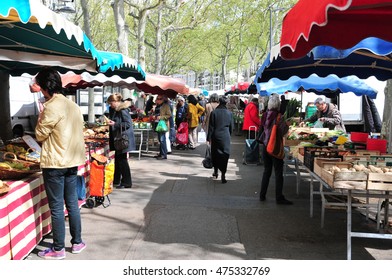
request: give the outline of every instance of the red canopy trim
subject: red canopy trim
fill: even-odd
[[[352,47],[363,39],[370,37],[375,37],[392,42],[392,32],[390,32],[392,25],[392,1],[382,0],[299,0],[297,4],[287,13],[283,20],[282,27],[282,33],[280,42],[281,50],[281,56],[286,59],[296,59],[304,56],[314,47],[320,45],[325,45],[332,46],[338,49],[346,49]]]

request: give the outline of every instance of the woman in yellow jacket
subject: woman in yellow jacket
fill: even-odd
[[[202,116],[205,110],[198,102],[198,101],[194,95],[189,95],[188,98],[188,110],[187,112],[188,126],[189,148],[193,150],[194,149],[196,148],[197,140],[197,128],[199,124],[199,120],[201,116]]]

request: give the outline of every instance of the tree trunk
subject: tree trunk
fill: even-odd
[[[84,31],[87,36],[92,41],[91,35],[90,20],[90,16],[87,4],[87,0],[81,0],[81,4],[83,16]],[[93,88],[89,88],[88,91],[88,123],[91,124],[95,123],[95,112],[94,99],[95,97]]]
[[[91,35],[90,20],[90,16],[87,4],[87,0],[81,0],[81,5],[83,17],[84,31],[87,36],[87,37],[91,39]]]
[[[128,50],[128,38],[129,32],[128,27],[125,20],[124,7],[124,0],[115,0],[112,6],[114,14],[115,23],[117,32],[117,45],[120,52],[125,55],[128,56],[129,51]]]
[[[156,43],[155,41],[156,47],[156,57],[155,74],[160,74],[162,69],[162,43],[161,45],[162,37],[162,13],[163,5],[161,4],[158,9],[158,16],[156,26]]]
[[[222,70],[221,68],[222,74],[222,82],[221,80],[222,85],[222,89],[225,89],[226,85],[227,73],[227,56],[223,56],[222,59]]]
[[[145,69],[145,51],[146,49],[144,41],[145,41],[145,32],[147,21],[148,10],[141,10],[139,13],[138,35],[138,62],[142,69]]]
[[[10,102],[9,91],[10,87],[9,80],[9,74],[3,71],[0,71],[0,117],[2,125],[2,127],[0,130],[0,138],[4,141],[9,140],[13,138],[12,128],[11,125],[10,106]]]
[[[117,44],[119,52],[126,56],[130,55],[129,54],[128,46],[129,42],[129,28],[126,23],[125,19],[124,4],[124,0],[115,0],[112,4],[112,6],[114,14],[115,24],[117,32]],[[129,98],[131,97],[131,93],[129,89],[125,88],[121,90],[121,92],[123,99]]]

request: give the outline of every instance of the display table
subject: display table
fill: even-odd
[[[313,217],[313,204],[315,195],[320,195],[322,203],[321,216],[321,228],[324,224],[325,209],[330,206],[334,207],[335,206],[346,208],[347,218],[346,222],[347,234],[347,259],[351,261],[352,241],[352,237],[363,238],[392,239],[392,234],[384,234],[379,228],[381,207],[379,203],[370,203],[371,198],[381,199],[385,200],[384,219],[385,230],[388,229],[389,205],[389,200],[392,196],[388,190],[379,189],[365,190],[347,189],[333,188],[321,178],[304,165],[302,163],[299,159],[295,159],[295,167],[297,174],[297,195],[299,190],[299,186],[301,179],[301,174],[299,166],[300,164],[311,177],[310,186],[310,216]],[[366,207],[366,216],[368,219],[368,210],[371,206],[377,209],[377,229],[380,231],[375,233],[365,232],[356,232],[352,230],[352,207]],[[331,202],[326,198],[329,195],[344,197],[345,199],[340,202]],[[365,199],[364,203],[353,202],[353,198],[361,197]],[[319,181],[319,188],[314,191],[314,181]]]
[[[42,239],[44,235],[48,234],[51,230],[51,226],[50,211],[45,191],[41,174],[40,173],[18,181],[6,181],[10,186],[10,191],[0,197],[0,259],[7,259],[22,260],[31,252]]]
[[[154,130],[151,128],[134,128],[134,132],[138,132],[142,133],[142,138],[144,143],[142,144],[142,148],[144,151],[144,152],[148,153],[149,149],[149,145],[150,137],[152,140],[152,147],[154,147]]]
[[[9,192],[0,196],[0,260],[5,259],[22,260],[35,248],[46,234],[50,233],[51,229],[51,216],[47,198],[41,173],[38,173],[17,181],[8,180],[6,181],[10,188]],[[86,150],[86,163],[78,168],[78,175],[83,175],[88,183],[89,178],[89,163],[90,159],[89,154],[90,150]],[[99,154],[103,154],[111,159],[114,159],[114,152],[109,150],[109,146],[105,143],[103,147],[96,147],[93,151]],[[83,205],[82,200],[78,205]]]

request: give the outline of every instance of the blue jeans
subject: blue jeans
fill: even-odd
[[[167,153],[166,138],[166,132],[161,132],[163,133],[158,133],[158,138],[160,145],[160,156],[165,158],[167,157]]]
[[[81,222],[80,211],[78,205],[78,200],[76,188],[77,184],[77,167],[72,167],[63,169],[45,168],[42,169],[44,184],[51,212],[53,243],[53,248],[57,251],[62,250],[65,246],[65,227],[64,206],[64,202],[68,212],[70,232],[71,236],[71,244],[78,244],[82,242],[81,235]]]

